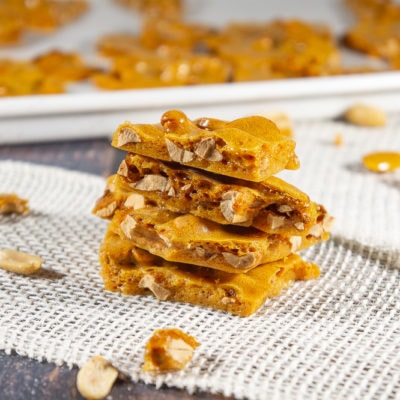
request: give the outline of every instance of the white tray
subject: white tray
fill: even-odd
[[[102,91],[86,85],[74,85],[68,93],[57,95],[25,96],[0,99],[0,142],[4,143],[109,136],[118,124],[127,119],[139,122],[156,122],[164,111],[174,108],[183,109],[191,118],[206,116],[229,119],[251,114],[279,110],[289,113],[293,118],[327,118],[339,115],[348,105],[358,101],[367,102],[381,107],[388,111],[400,111],[400,72],[379,73],[345,76],[308,78],[255,82],[138,90]],[[188,0],[188,19],[204,22],[217,26],[223,25],[230,21],[267,21],[273,18],[298,18],[309,21],[328,23],[336,34],[340,35],[352,21],[340,0],[301,0],[261,1],[205,0],[201,1]],[[25,43],[17,47],[0,49],[0,57],[29,58],[51,49],[76,50],[85,55],[89,61],[95,62],[99,61],[94,51],[96,41],[101,35],[112,32],[134,32],[138,30],[139,18],[133,14],[125,11],[110,0],[93,0],[89,13],[76,22],[48,37],[32,37]],[[354,58],[347,57],[350,63]]]

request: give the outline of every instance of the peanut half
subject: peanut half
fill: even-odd
[[[386,126],[386,115],[384,111],[378,108],[362,104],[357,104],[347,109],[345,113],[345,119],[349,122],[353,124],[361,126],[375,127]]]
[[[42,264],[42,260],[39,256],[15,250],[7,249],[0,249],[0,268],[12,272],[19,274],[28,275],[32,274],[39,270]]]
[[[98,355],[93,357],[84,364],[78,373],[76,382],[78,390],[83,397],[94,400],[106,397],[110,392],[118,375],[118,370],[108,361],[103,356]]]

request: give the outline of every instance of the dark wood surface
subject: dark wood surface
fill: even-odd
[[[14,354],[7,354],[0,350],[0,400],[9,400],[82,399],[76,388],[76,368],[70,369],[64,365],[60,367],[50,363],[36,361]],[[67,142],[42,143],[18,145],[0,145],[0,160],[13,160],[31,162],[87,172],[105,177],[115,172],[120,161],[124,157],[123,153],[111,147],[109,139],[86,140]],[[165,388],[157,389],[153,386],[128,381],[118,380],[107,399],[120,400],[143,399],[150,400],[170,400],[174,399],[189,400],[221,400],[226,398],[222,396],[203,393],[190,394],[186,391],[172,388]]]

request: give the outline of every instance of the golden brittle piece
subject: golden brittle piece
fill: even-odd
[[[262,182],[256,183],[197,171],[193,169],[135,154],[128,153],[125,160],[121,162],[117,175],[113,177],[113,194],[109,189],[98,203],[94,212],[98,216],[109,219],[117,208],[142,208],[146,203],[178,213],[189,213],[225,225],[230,224],[244,226],[253,226],[265,232],[298,235],[307,235],[310,230],[316,230],[323,220],[327,220],[326,211],[320,206],[310,200],[309,196],[295,187],[276,177],[271,177]],[[132,194],[136,194],[137,201],[133,202]]]
[[[145,349],[143,371],[148,372],[160,372],[182,370],[192,359],[195,348],[200,345],[194,337],[185,333],[181,330],[176,328],[166,328],[162,329],[159,329],[154,332],[146,344]]]
[[[30,61],[22,61],[0,60],[0,96],[10,96],[40,94],[61,93],[65,92],[67,83],[74,81],[78,81],[86,78],[93,72],[93,68],[85,65],[79,55],[75,53],[69,53],[57,51],[50,51],[41,55]]]
[[[266,23],[251,24],[247,23],[235,23],[229,24],[221,30],[208,38],[206,42],[209,48],[221,57],[232,63],[234,71],[233,81],[243,81],[291,77],[327,75],[334,72],[340,67],[340,53],[336,42],[328,27],[324,25],[311,24],[303,21],[295,20],[273,20]]]
[[[42,73],[38,67],[29,62],[5,60],[0,60],[0,96],[7,96],[26,95],[41,92],[44,78]]]
[[[169,261],[180,262],[202,266],[232,273],[241,273],[246,272],[261,264],[277,260],[287,256],[292,253],[328,239],[329,233],[322,228],[313,234],[304,235],[276,234],[267,234],[251,227],[241,227],[229,225],[223,225],[188,214],[181,215],[157,208],[147,207],[135,210],[120,210],[116,211],[110,223],[110,227],[123,239],[130,240],[138,247]]]
[[[40,55],[33,60],[33,64],[39,67],[44,76],[49,77],[62,82],[70,82],[79,81],[88,78],[94,71],[94,69],[86,65],[79,54],[72,52],[64,52],[53,50]]]
[[[400,68],[400,6],[394,2],[385,0],[370,0],[366,2],[358,0],[352,0],[347,2],[358,17],[358,21],[346,33],[344,37],[344,44],[351,48],[369,55],[382,58],[389,62],[392,67],[396,69]]]
[[[155,51],[141,49],[136,52],[128,53],[123,56],[117,56],[113,58],[113,65],[110,72],[106,71],[93,75],[93,81],[96,86],[103,89],[118,89],[164,87],[219,83],[227,82],[231,71],[230,65],[217,57],[209,55],[197,54],[189,54],[179,49],[172,48],[171,50],[157,52]],[[103,44],[103,51],[113,54],[123,51],[121,47],[113,49]],[[125,45],[129,45],[127,41]]]
[[[161,124],[134,124],[127,122],[119,126],[113,136],[112,145],[117,148],[166,161],[170,161],[220,174],[258,182],[264,180],[285,168],[290,169],[296,169],[300,166],[295,151],[295,142],[290,138],[281,134],[273,122],[263,117],[257,116],[242,118],[226,123],[219,120],[215,130],[213,124],[208,124],[209,119],[203,119],[193,122],[181,111],[174,110],[164,113],[161,119]]]
[[[0,4],[0,44],[8,44],[17,42],[20,40],[23,33],[31,31],[38,31],[42,33],[51,32],[60,27],[73,21],[87,11],[88,5],[85,0],[73,0],[69,1],[51,0],[36,0],[32,1],[18,0],[3,0]]]
[[[17,194],[13,193],[0,193],[0,214],[13,214],[11,213],[21,214],[25,213],[29,211],[28,203],[27,199],[20,198]]]
[[[128,295],[137,295],[152,294],[160,300],[183,302],[225,311],[241,316],[249,316],[262,306],[267,299],[279,295],[281,291],[297,280],[304,280],[316,278],[320,275],[319,267],[314,264],[304,261],[299,255],[293,254],[282,260],[258,266],[245,274],[233,274],[213,269],[191,265],[167,262],[144,251],[136,248],[132,241],[123,240],[109,229],[101,246],[100,253],[101,273],[107,290],[116,291]]]

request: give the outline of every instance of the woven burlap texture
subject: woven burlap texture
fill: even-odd
[[[30,200],[31,214],[24,216],[0,216],[0,248],[11,248],[38,254],[44,259],[43,271],[33,277],[21,276],[0,270],[0,348],[33,358],[63,364],[80,366],[93,355],[102,354],[133,380],[185,388],[191,392],[202,390],[242,399],[396,399],[400,392],[400,260],[398,251],[400,240],[400,182],[398,174],[380,175],[365,171],[360,164],[361,156],[371,150],[400,148],[399,124],[394,118],[386,129],[353,128],[337,122],[302,122],[295,125],[298,153],[303,164],[299,171],[287,171],[282,175],[326,207],[336,218],[332,239],[303,252],[304,257],[320,265],[323,274],[316,280],[296,283],[276,298],[270,300],[251,317],[241,318],[221,312],[189,305],[160,302],[149,296],[131,297],[105,291],[99,274],[98,249],[108,223],[91,215],[91,207],[104,190],[105,180],[99,177],[50,167],[7,161],[0,162],[0,192],[15,192]],[[145,343],[155,329],[172,326],[183,329],[201,343],[188,367],[183,371],[155,376],[141,371]],[[345,143],[340,148],[333,144],[334,135],[340,132]]]

